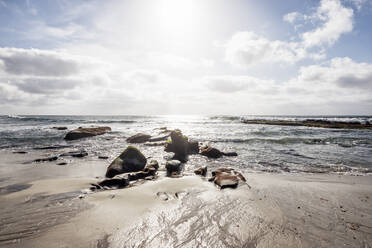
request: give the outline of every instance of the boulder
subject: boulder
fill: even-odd
[[[207,167],[201,167],[201,168],[194,170],[194,172],[196,175],[200,175],[204,177],[207,175]]]
[[[131,172],[135,172],[143,170],[146,164],[147,160],[143,154],[136,148],[132,146],[128,146],[108,167],[107,169],[106,176],[107,177],[111,178],[119,174]]]
[[[41,158],[33,160],[33,162],[49,162],[57,160],[59,158],[56,156],[51,156],[53,157]]]
[[[200,149],[200,154],[204,156],[206,156],[210,158],[219,158],[223,156],[223,153],[219,150],[210,146],[205,146]]]
[[[126,139],[128,140],[125,140],[129,143],[144,143],[148,141],[151,137],[151,135],[149,135],[141,133],[137,133],[137,134],[132,136]]]
[[[71,131],[67,133],[64,139],[69,140],[74,140],[82,138],[95,136],[104,134],[105,133],[112,130],[110,129],[112,128],[105,126],[101,126],[103,127],[98,127],[86,128],[78,127],[80,128]]]
[[[171,176],[176,174],[179,175],[181,174],[182,170],[182,163],[178,160],[171,160],[166,162],[166,167],[165,165],[167,172],[167,176]]]
[[[171,140],[166,143],[165,147],[165,151],[170,152],[174,152],[175,154],[174,158],[181,161],[185,162],[187,160],[188,150],[188,138],[182,134],[183,133],[179,130],[175,130],[171,132],[170,137],[171,135]]]

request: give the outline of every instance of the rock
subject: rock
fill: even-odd
[[[224,173],[217,176],[216,177],[214,181],[214,183],[218,185],[221,189],[226,188],[235,188],[238,186],[239,180],[237,176],[231,175],[229,175]]]
[[[171,132],[170,137],[171,135],[171,140],[166,143],[165,147],[165,151],[170,152],[174,152],[175,154],[174,159],[176,159],[185,162],[187,161],[188,149],[188,138],[182,134],[181,130],[176,130]]]
[[[219,150],[210,146],[205,146],[200,149],[200,154],[204,156],[206,156],[210,158],[219,158],[223,156],[223,153]]]
[[[89,154],[85,151],[69,151],[71,152],[67,152],[60,155],[61,156],[68,156],[81,158],[86,156]]]
[[[189,141],[188,144],[188,154],[198,154],[199,152],[199,142],[195,141]]]
[[[235,152],[226,152],[228,153],[223,152],[222,154],[225,156],[237,156],[239,155]]]
[[[62,149],[72,147],[69,145],[58,145],[56,146],[48,146],[38,147],[32,148],[35,150],[51,150]]]
[[[67,133],[64,139],[69,140],[74,140],[82,138],[95,136],[97,135],[101,135],[109,131],[111,131],[111,128],[106,126],[104,126],[102,127],[83,128],[80,127]]]
[[[196,175],[200,175],[204,177],[207,175],[207,167],[204,167],[194,170],[194,172]]]
[[[145,156],[136,148],[132,146],[128,146],[108,167],[107,169],[106,176],[107,177],[111,178],[119,174],[131,172],[135,172],[143,170],[146,164],[147,160]]]
[[[212,172],[212,178],[209,179],[209,181],[212,181],[222,189],[225,188],[236,188],[238,185],[240,181],[246,182],[246,180],[243,175],[239,172],[238,172],[231,168],[220,168],[215,171]]]
[[[48,162],[57,160],[59,158],[56,156],[52,156],[54,157],[41,158],[33,160],[33,162]]]
[[[94,187],[95,185],[97,189],[104,189],[108,187],[108,188],[113,189],[125,188],[126,187],[129,185],[129,179],[125,177],[118,176],[114,176],[116,177],[110,179],[106,179],[96,184],[92,184]],[[97,187],[98,186],[100,187]]]
[[[149,177],[154,177],[156,173],[156,172],[155,168],[145,168],[145,170],[134,173],[129,174],[128,177],[129,181],[132,181],[141,179],[145,179]]]
[[[110,157],[106,156],[98,156],[99,159],[108,159]]]
[[[171,176],[173,172],[173,175],[176,174],[180,175],[182,171],[182,163],[178,160],[171,160],[166,162],[166,167],[165,165],[167,172],[167,176]]]
[[[67,165],[67,162],[60,162],[56,164],[62,166],[64,165]]]
[[[126,139],[128,140],[125,140],[129,143],[144,143],[148,141],[151,137],[151,135],[149,135],[141,133],[137,133],[137,134],[132,136]]]
[[[17,154],[26,154],[29,152],[25,151],[15,151],[12,153]]]
[[[67,130],[67,127],[52,127],[52,129],[61,130]]]

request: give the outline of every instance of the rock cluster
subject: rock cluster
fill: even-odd
[[[166,142],[165,147],[165,151],[168,152],[172,152],[176,155],[174,155],[174,159],[181,160],[179,161],[185,162],[187,161],[187,157],[190,153],[191,154],[199,153],[199,143],[196,141],[189,141],[187,137],[183,135],[181,131],[177,129],[178,130],[175,130],[171,131],[170,135],[171,139]]]

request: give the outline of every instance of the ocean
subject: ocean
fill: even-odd
[[[127,145],[126,138],[139,132],[155,135],[160,131],[156,128],[165,127],[172,129],[178,128],[190,139],[215,147],[223,151],[234,151],[238,153],[238,157],[224,157],[216,160],[196,155],[191,156],[187,165],[191,169],[196,168],[207,164],[215,167],[228,166],[245,171],[265,171],[277,173],[350,173],[363,174],[372,172],[372,130],[357,130],[321,128],[298,126],[284,126],[253,124],[244,124],[241,120],[250,119],[300,120],[315,119],[350,122],[372,122],[372,116],[50,116],[34,116],[26,115],[17,116],[5,115],[0,117],[0,149],[13,151],[31,151],[50,147],[50,154],[57,154],[59,149],[78,150],[84,150],[88,152],[88,158],[94,159],[101,155],[108,156],[110,160],[115,158]],[[67,141],[63,139],[67,132],[80,126],[84,127],[95,126],[110,126],[112,131],[104,135],[73,141]],[[152,147],[141,144],[136,145],[148,158],[153,158],[162,161],[168,159],[170,155],[164,151],[163,147]],[[66,126],[69,130],[57,130],[52,127]]]

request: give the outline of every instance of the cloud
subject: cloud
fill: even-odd
[[[227,61],[233,65],[246,66],[257,63],[264,62],[276,63],[277,62],[294,63],[299,60],[305,58],[307,54],[306,50],[301,47],[298,43],[294,42],[271,41],[252,32],[238,32],[225,44],[226,49],[225,53]]]
[[[345,92],[344,88],[359,90],[372,89],[372,64],[364,63],[358,63],[347,57],[343,58],[335,58],[323,64],[319,65],[313,65],[301,68],[299,75],[298,80],[304,83],[311,84],[314,86],[329,87],[337,88]],[[351,91],[345,91],[349,93]]]
[[[0,48],[0,60],[3,64],[3,68],[7,73],[15,75],[23,75],[46,76],[67,76],[79,73],[79,61],[68,56],[57,52],[34,49],[3,48]]]
[[[283,20],[292,24],[297,20],[295,19],[297,19],[302,16],[300,13],[296,12],[292,12],[290,13],[289,13],[283,16]]]
[[[353,9],[344,7],[339,0],[322,0],[315,14],[311,18],[316,21],[320,21],[323,22],[322,25],[314,30],[309,31],[302,34],[302,37],[305,48],[306,47],[320,46],[325,44],[329,45],[333,45],[339,38],[342,34],[347,33],[352,31],[353,27]]]
[[[293,64],[307,58],[315,60],[320,60],[326,58],[326,51],[325,46],[331,46],[339,39],[341,35],[352,31],[353,27],[353,9],[344,7],[339,0],[322,0],[315,13],[310,15],[306,15],[296,12],[289,13],[283,16],[283,20],[293,24],[296,23],[295,28],[299,27],[299,21],[316,23],[317,27],[306,32],[301,33],[292,41],[270,40],[264,37],[248,31],[235,33],[230,40],[225,43],[225,53],[226,61],[233,65],[241,67],[245,67],[260,63],[282,63]]]

